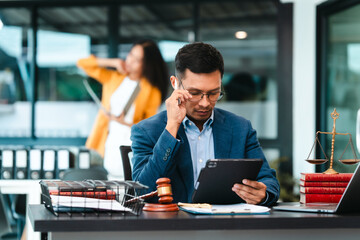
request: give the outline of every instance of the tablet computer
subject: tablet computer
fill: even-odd
[[[195,189],[192,196],[192,202],[197,203],[224,204],[231,204],[245,202],[236,193],[232,191],[232,188],[235,183],[241,183],[243,179],[257,180],[256,179],[262,165],[262,159],[209,159],[204,167],[201,171],[195,185]]]

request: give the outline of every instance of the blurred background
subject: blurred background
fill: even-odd
[[[77,60],[92,54],[102,57],[118,57],[125,58],[133,42],[140,39],[151,39],[157,42],[168,65],[170,75],[174,73],[174,58],[178,49],[189,42],[202,41],[212,44],[222,53],[225,63],[225,73],[223,81],[226,96],[217,106],[243,116],[252,122],[267,158],[278,170],[279,177],[284,177],[292,192],[293,182],[301,171],[324,171],[326,166],[313,167],[304,161],[314,140],[316,130],[331,131],[332,121],[330,114],[335,106],[340,114],[337,127],[337,132],[348,132],[355,136],[357,110],[360,105],[359,93],[360,89],[360,0],[333,1],[225,0],[221,1],[203,0],[162,1],[156,0],[110,1],[84,0],[60,1],[30,0],[26,1],[1,1],[0,6],[0,146],[83,146],[91,128],[98,109],[83,86],[82,79],[86,77],[75,65]],[[340,155],[348,142],[339,138],[336,144]],[[343,172],[351,172],[355,168],[336,163],[336,168]],[[328,154],[330,150],[329,137],[322,137],[321,142]],[[92,87],[100,98],[102,86],[91,80]],[[350,147],[344,157],[352,157]]]

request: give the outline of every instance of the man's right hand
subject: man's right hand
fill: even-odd
[[[186,90],[174,90],[170,97],[165,101],[166,105],[167,113],[167,123],[166,128],[173,137],[176,138],[176,137],[179,127],[186,115],[186,107],[185,105],[188,99],[192,97],[190,93]],[[179,105],[179,99],[181,103]]]

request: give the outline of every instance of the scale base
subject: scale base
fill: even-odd
[[[338,172],[337,172],[332,168],[327,169],[324,173],[323,171],[323,174],[338,174]]]

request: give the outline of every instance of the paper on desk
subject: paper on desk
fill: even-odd
[[[211,208],[195,207],[180,206],[181,209],[188,212],[196,214],[267,214],[270,210],[270,208],[262,206],[254,205],[250,204],[240,203],[239,204],[223,205],[211,205]]]
[[[128,208],[123,206],[122,204],[115,200],[109,200],[93,198],[78,197],[68,196],[63,196],[56,195],[52,196],[51,197],[51,198],[53,206],[58,207],[63,207],[84,208],[90,208],[94,209],[103,210],[120,211],[131,212],[131,209]]]

